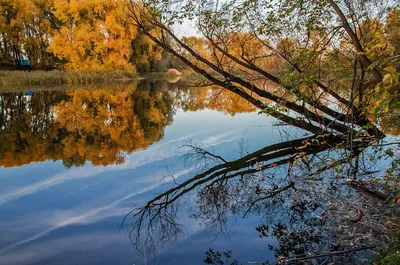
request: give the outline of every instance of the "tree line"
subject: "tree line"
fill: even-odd
[[[80,71],[127,70],[149,71],[153,64],[161,58],[162,50],[144,35],[139,33],[136,27],[128,21],[127,5],[129,1],[121,0],[84,0],[80,1],[72,0],[0,0],[0,65],[5,69],[28,58],[34,69],[47,69],[61,63],[67,70]]]

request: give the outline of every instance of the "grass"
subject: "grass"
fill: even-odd
[[[70,85],[85,85],[99,83],[123,82],[140,79],[139,74],[132,72],[121,71],[105,72],[75,72],[53,71],[33,71],[29,72],[25,71],[0,71],[0,90],[9,89],[10,87],[25,86]]]

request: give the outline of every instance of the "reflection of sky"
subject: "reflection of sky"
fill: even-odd
[[[167,187],[166,168],[174,171],[177,177],[183,179],[188,177],[191,168],[182,168],[180,157],[185,150],[179,147],[191,139],[193,143],[209,148],[213,147],[215,152],[229,159],[238,157],[239,141],[244,137],[247,142],[249,152],[282,139],[276,127],[272,127],[273,119],[255,113],[230,116],[208,110],[197,112],[177,112],[172,125],[166,128],[164,139],[154,144],[147,149],[128,155],[124,164],[98,167],[88,164],[83,167],[67,169],[63,167],[61,161],[55,162],[49,161],[20,167],[0,169],[0,264],[143,264],[143,259],[133,250],[127,235],[120,233],[117,228],[123,218],[123,213],[132,203],[139,204]],[[221,238],[210,243],[195,221],[188,218],[184,222],[188,228],[186,236],[178,242],[165,248],[156,260],[152,260],[148,264],[185,264],[201,264],[206,250],[210,247],[220,250],[232,249],[234,254],[244,260],[260,260],[268,258],[267,242],[258,238],[255,229],[258,221],[251,217],[243,222],[239,222],[229,240]]]

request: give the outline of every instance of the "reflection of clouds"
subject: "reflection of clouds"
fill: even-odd
[[[204,257],[204,251],[210,247],[216,250],[233,250],[234,256],[243,256],[250,260],[266,260],[270,255],[272,258],[272,252],[267,249],[267,244],[274,244],[273,239],[259,239],[254,228],[258,223],[260,219],[250,217],[243,220],[247,224],[234,231],[233,236],[228,240],[225,238],[219,238],[211,242],[207,234],[202,233],[201,228],[196,220],[189,218],[186,214],[179,222],[186,227],[186,232],[176,245],[166,245],[158,254],[159,264],[170,264],[163,261],[178,258],[173,264],[189,264],[193,263],[193,258],[198,256],[199,263]],[[90,264],[105,264],[104,258],[107,257],[112,261],[112,248],[118,248],[118,253],[126,251],[133,254],[131,247],[125,235],[121,235],[115,229],[111,232],[97,232],[93,235],[90,230],[85,234],[79,234],[72,237],[67,236],[55,239],[50,239],[22,247],[16,251],[11,251],[6,253],[2,253],[0,260],[0,265],[40,263],[48,259],[69,261],[69,253],[77,253],[76,257],[82,263],[81,257],[86,257],[88,252],[95,252],[100,253],[90,258]],[[138,264],[142,264],[143,260],[138,261],[132,263]],[[132,260],[139,260],[139,257],[132,257]],[[80,253],[83,249],[85,253]],[[258,255],[253,257],[254,253]],[[246,242],[245,246],[242,242]]]
[[[49,234],[53,231],[60,228],[73,224],[91,223],[99,219],[97,215],[101,214],[101,219],[115,215],[115,211],[111,211],[111,214],[102,214],[105,212],[113,208],[122,202],[127,200],[135,196],[146,192],[154,189],[171,180],[179,178],[186,174],[190,172],[194,168],[188,168],[180,171],[174,174],[173,179],[172,177],[164,178],[161,182],[160,180],[149,186],[129,194],[105,206],[98,208],[86,213],[71,217],[69,219],[65,220],[63,215],[63,221],[35,235],[25,239],[9,245],[1,249],[0,250],[0,254],[4,253],[19,246],[30,242],[36,240]],[[119,210],[119,214],[121,213]]]
[[[118,170],[131,169],[150,163],[158,161],[170,156],[174,156],[172,150],[169,148],[165,148],[167,143],[157,146],[151,147],[146,150],[139,151],[130,156],[134,159],[122,165],[114,165],[106,167],[100,166],[95,167],[90,165],[78,168],[74,168],[56,175],[47,179],[9,192],[1,196],[0,197],[0,205],[24,196],[32,194],[40,191],[63,183],[70,180],[85,178],[96,176],[100,173],[107,171],[114,171]],[[178,139],[169,142],[179,141],[179,139]],[[169,151],[168,154],[163,151]]]
[[[105,181],[106,180],[101,180],[92,184],[86,185],[80,188],[69,193],[63,196],[66,197],[67,197],[77,193],[91,187],[93,187]]]
[[[58,174],[45,180],[11,191],[1,196],[0,197],[0,205],[8,202],[49,188],[63,183],[70,180],[86,178],[96,176],[100,173],[110,171],[132,169],[168,158],[175,156],[180,148],[182,141],[205,132],[203,131],[155,145],[151,146],[147,150],[143,150],[136,152],[131,155],[127,156],[126,163],[119,165],[113,165],[105,167],[101,166],[96,167],[89,165],[83,167],[70,169],[70,170]],[[233,134],[241,132],[241,130],[234,130],[236,131],[227,132],[216,136],[212,136],[202,141],[205,147],[235,140],[241,137],[232,137]]]
[[[205,257],[204,252],[209,248],[219,251],[231,250],[235,258],[239,258],[240,264],[245,264],[249,261],[257,261],[259,265],[268,260],[274,260],[274,253],[268,249],[268,244],[272,245],[276,244],[273,238],[259,238],[259,233],[254,229],[259,225],[260,220],[259,216],[250,216],[244,219],[235,220],[233,216],[227,216],[231,223],[230,234],[226,235],[219,234],[217,238],[215,233],[205,232],[199,224],[197,220],[187,216],[179,219],[179,223],[183,225],[186,229],[185,235],[173,244],[163,246],[160,255],[160,264],[175,264],[179,265],[188,264],[198,264]],[[172,263],[164,263],[165,257],[173,257],[178,259]],[[192,262],[197,256],[199,260]],[[237,224],[240,220],[241,224]],[[240,260],[241,257],[245,259]]]
[[[54,257],[61,254],[64,254],[69,251],[73,251],[82,250],[82,246],[84,246],[85,251],[103,248],[109,245],[118,243],[121,239],[121,235],[115,233],[109,234],[97,234],[95,235],[82,235],[71,237],[67,237],[62,240],[50,240],[45,242],[41,242],[32,246],[27,247],[21,252],[2,255],[0,259],[0,265],[19,264],[23,264],[30,263],[28,264],[38,263],[42,260]]]
[[[56,185],[64,183],[67,179],[68,180],[91,177],[96,175],[101,172],[103,168],[101,167],[86,166],[81,168],[75,168],[58,174],[45,180],[41,181],[35,183],[9,192],[1,196],[0,197],[0,205],[27,195],[29,195]]]
[[[101,226],[102,231],[113,231],[106,235],[99,231],[99,226],[115,220],[110,218],[117,216],[119,222],[129,201],[133,201],[137,204],[141,204],[144,199],[161,190],[161,185],[170,185],[171,181],[163,175],[151,175],[157,165],[150,164],[157,162],[163,163],[167,158],[172,158],[185,151],[179,148],[189,139],[193,139],[193,143],[199,143],[204,148],[234,141],[243,137],[244,128],[250,128],[259,135],[264,135],[264,127],[254,131],[253,124],[270,124],[270,119],[260,115],[248,114],[238,114],[235,118],[213,111],[202,111],[198,112],[179,112],[172,126],[167,128],[165,133],[166,137],[161,141],[153,144],[145,150],[140,150],[126,156],[126,163],[119,165],[110,165],[106,167],[95,167],[89,164],[83,167],[71,169],[30,185],[22,184],[23,179],[18,181],[19,185],[27,185],[0,195],[0,205],[15,200],[24,196],[37,193],[46,189],[57,190],[56,186],[72,180],[73,184],[84,182],[86,186],[72,189],[63,189],[58,199],[68,202],[67,209],[62,209],[65,205],[58,206],[58,202],[52,202],[50,207],[56,205],[57,209],[51,208],[40,208],[28,217],[22,212],[11,219],[9,223],[0,223],[0,233],[3,240],[1,244],[4,248],[0,249],[0,265],[37,263],[42,265],[41,261],[63,260],[61,255],[66,256],[70,253],[78,253],[83,250],[90,253],[90,263],[78,259],[81,257],[70,257],[71,263],[94,264],[104,264],[100,257],[121,241],[127,235],[121,235],[116,231],[117,224],[106,227]],[[184,215],[178,220],[187,228],[185,236],[181,241],[184,249],[193,253],[201,247],[192,244],[204,240],[196,236],[199,232],[198,222]],[[104,180],[102,187],[107,185],[112,177],[113,187],[98,193],[88,192],[89,187],[97,185]],[[77,201],[77,193],[84,190],[91,198],[79,201],[77,205],[69,206]],[[241,237],[231,245],[241,246],[250,239]],[[192,169],[186,169],[174,175],[182,177]],[[240,236],[244,231],[235,231],[234,237]],[[69,225],[83,225],[79,230]],[[39,199],[52,201],[54,198],[43,199],[38,193]],[[181,264],[190,264],[191,262],[177,262]],[[64,234],[69,231],[73,237]],[[15,202],[17,207],[23,202]],[[228,242],[224,241],[224,251]],[[201,248],[202,254],[204,250],[204,243]],[[128,176],[123,179],[117,176]],[[90,181],[82,181],[85,177]],[[91,235],[81,235],[86,232]],[[168,253],[173,252],[169,247]],[[177,252],[182,251],[174,247]],[[113,261],[107,264],[112,264],[117,261]],[[121,172],[114,175],[117,170]],[[44,169],[48,164],[43,164]],[[67,197],[62,197],[65,193]],[[107,180],[102,179],[106,176]]]
[[[154,144],[145,150],[141,150],[127,156],[126,163],[119,165],[113,165],[105,167],[101,166],[96,167],[89,165],[79,168],[74,168],[56,175],[47,179],[16,189],[0,196],[0,205],[25,196],[30,195],[55,186],[71,180],[75,180],[97,176],[101,173],[131,169],[159,161],[176,156],[181,146],[184,141],[196,137],[195,142],[200,142],[203,147],[214,146],[224,143],[236,140],[242,137],[243,130],[233,130],[211,136],[208,135],[214,130],[212,129],[201,131],[178,138]],[[83,207],[82,206],[75,210],[57,211],[50,211],[36,219],[44,219],[50,227],[34,235],[4,247],[0,251],[3,260],[3,254],[13,249],[46,236],[57,229],[68,226],[72,224],[85,224],[97,222],[113,216],[120,216],[124,209],[117,206],[121,203],[133,197],[155,189],[166,183],[171,181],[172,177],[163,178],[160,176],[155,179],[143,176],[144,181],[146,187],[138,188],[133,192],[126,195],[116,194],[118,199],[104,206],[93,209],[93,206]],[[101,180],[98,182],[84,186],[65,195],[69,196],[105,181]],[[188,168],[174,174],[174,179],[178,178],[190,172],[194,168]],[[104,196],[98,198],[105,200]],[[135,177],[135,182],[139,179]],[[122,191],[115,190],[120,193]],[[33,222],[31,218],[29,222]]]
[[[134,153],[126,157],[124,164],[120,165],[112,165],[111,167],[122,169],[130,169],[145,165],[151,163],[163,160],[164,159],[172,157],[176,155],[180,149],[183,143],[187,140],[189,140],[196,136],[206,134],[204,133],[208,133],[213,130],[211,129],[205,130],[190,134],[185,136],[170,140],[164,142],[159,144],[156,144],[145,150],[141,150]]]
[[[230,131],[219,134],[208,138],[202,141],[201,144],[206,146],[210,146],[214,145],[219,144],[222,142],[224,142],[238,139],[238,137],[233,137],[235,138],[229,137],[240,132],[243,132],[243,130],[233,130],[235,131]]]
[[[105,264],[124,263],[119,260],[115,260],[114,249],[118,249],[118,258],[124,258],[124,260],[130,260],[125,264],[146,264],[141,257],[136,256],[132,249],[131,245],[125,235],[122,235],[114,230],[110,232],[101,232],[81,234],[73,236],[66,236],[61,239],[51,239],[22,247],[20,250],[3,254],[0,259],[0,265],[23,264],[41,264],[49,260],[55,260],[62,261],[69,264],[89,264],[88,260],[85,260],[89,253],[98,253],[95,255],[90,255],[90,264]],[[204,257],[204,251],[210,247],[217,251],[225,250],[232,250],[235,257],[241,256],[247,258],[244,260],[258,261],[265,260],[272,256],[273,253],[267,249],[267,244],[274,244],[273,239],[261,239],[256,236],[257,234],[254,228],[258,223],[259,219],[249,220],[248,225],[244,226],[233,234],[229,241],[223,238],[210,242],[206,235],[202,233],[199,226],[195,220],[186,217],[181,223],[187,228],[187,232],[184,237],[179,240],[176,245],[168,245],[162,248],[155,259],[159,262],[153,262],[150,257],[145,257],[149,264],[174,264],[181,265],[201,263]]]

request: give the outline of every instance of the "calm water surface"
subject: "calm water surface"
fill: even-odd
[[[179,217],[186,228],[184,235],[176,242],[167,244],[151,257],[135,251],[127,234],[120,231],[119,227],[128,209],[134,205],[139,205],[174,184],[168,174],[174,173],[175,181],[181,181],[193,175],[193,168],[186,166],[180,158],[187,150],[181,146],[190,143],[199,145],[228,159],[240,157],[240,151],[251,152],[270,144],[282,141],[290,127],[273,126],[275,119],[258,114],[256,110],[231,95],[223,94],[214,102],[204,93],[161,82],[145,82],[140,84],[117,88],[53,90],[1,94],[0,135],[0,265],[22,264],[203,264],[206,249],[231,250],[240,261],[257,261],[274,259],[274,253],[267,246],[277,244],[273,238],[260,238],[255,228],[261,220],[251,214],[247,218],[229,217],[227,232],[217,237],[213,231],[207,231],[189,211]],[[305,132],[291,131],[301,135]]]

